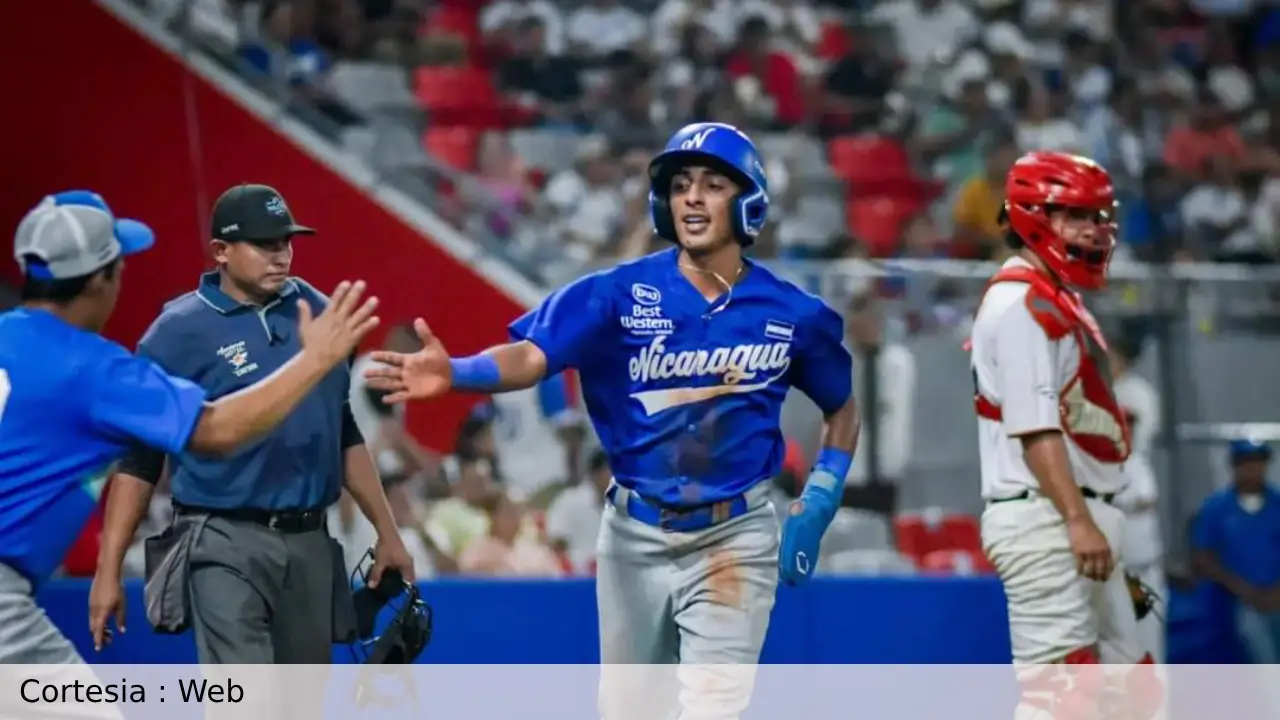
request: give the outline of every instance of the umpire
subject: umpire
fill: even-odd
[[[355,629],[350,587],[341,548],[326,528],[327,510],[346,488],[378,533],[372,581],[392,566],[412,581],[413,563],[401,540],[376,470],[348,406],[349,366],[335,369],[269,437],[226,460],[185,454],[168,457],[174,512],[174,523],[164,534],[147,540],[148,618],[162,632],[178,632],[193,626],[201,664],[329,664],[334,642],[350,642]],[[301,349],[295,332],[298,300],[306,301],[318,313],[328,300],[304,280],[290,276],[294,237],[316,232],[296,223],[281,194],[268,186],[245,184],[228,189],[214,205],[211,249],[218,268],[202,276],[196,290],[169,302],[144,336],[138,349],[173,374],[197,382],[214,398],[233,393],[274,372]],[[167,463],[164,455],[140,448],[123,460],[109,496],[99,565],[90,596],[90,622],[98,646],[111,638],[105,622],[114,614],[118,625],[124,617],[120,567]],[[181,595],[176,602],[155,591],[175,592]]]

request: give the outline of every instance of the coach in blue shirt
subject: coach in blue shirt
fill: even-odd
[[[344,486],[378,532],[373,577],[392,566],[413,580],[412,561],[401,541],[377,472],[349,409],[349,365],[334,369],[275,431],[260,442],[227,459],[185,453],[168,456],[175,515],[192,520],[188,574],[190,618],[202,664],[330,663],[333,642],[350,642],[354,629],[348,580],[342,549],[326,530],[327,508],[337,502]],[[298,298],[318,309],[328,300],[305,281],[290,276],[293,237],[315,232],[296,223],[281,194],[264,185],[239,185],[222,194],[213,211],[212,251],[219,268],[201,277],[198,289],[169,302],[140,342],[139,352],[177,376],[188,378],[217,398],[272,374],[300,350],[295,331]],[[141,448],[125,459],[108,502],[100,563],[91,598],[91,612],[100,621],[119,607],[121,563],[166,463],[163,453]]]
[[[1215,604],[1225,612],[1234,613],[1237,630],[1256,664],[1274,664],[1280,662],[1280,494],[1265,481],[1271,453],[1267,445],[1246,440],[1236,440],[1229,445],[1233,478],[1232,485],[1209,496],[1198,511],[1192,526],[1193,562],[1198,572],[1215,583],[1219,594]]]

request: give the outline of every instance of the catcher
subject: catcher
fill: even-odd
[[[1116,559],[1125,516],[1112,502],[1125,485],[1122,464],[1130,454],[1130,437],[1123,412],[1112,393],[1103,335],[1076,291],[1103,288],[1114,244],[1114,197],[1109,173],[1089,159],[1061,153],[1035,152],[1018,159],[1007,176],[1005,204],[1000,216],[1008,244],[1016,253],[989,282],[975,319],[970,345],[979,433],[983,499],[988,503],[982,517],[983,542],[1006,590],[1014,664],[1020,667],[1025,691],[1017,718],[1097,716],[1110,683],[1099,670],[1070,666],[1150,664],[1140,650],[1133,596]],[[1153,672],[1127,673],[1128,686],[1106,695],[1109,709],[1123,696],[1135,719],[1150,717],[1158,707],[1159,687]],[[1031,666],[1054,665],[1040,673]]]

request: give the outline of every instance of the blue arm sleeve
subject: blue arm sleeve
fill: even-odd
[[[515,341],[527,340],[538,346],[547,357],[546,377],[554,376],[571,367],[580,367],[584,359],[594,352],[599,352],[599,348],[594,346],[601,340],[608,325],[609,298],[606,293],[606,283],[601,275],[593,274],[580,279],[556,291],[539,306],[510,324],[509,333]]]
[[[137,441],[174,455],[184,450],[203,411],[206,394],[202,388],[192,382],[169,375],[152,360],[133,356],[121,349],[118,353],[96,364],[90,376],[90,386],[85,389],[88,399],[90,420],[97,431],[124,441]]]
[[[800,330],[802,334],[793,371],[793,385],[816,403],[823,413],[828,415],[837,411],[846,403],[852,394],[852,356],[843,343],[843,322],[839,314],[823,303]]]

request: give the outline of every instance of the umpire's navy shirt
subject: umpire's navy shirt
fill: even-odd
[[[170,457],[172,496],[177,503],[188,507],[220,509],[300,510],[327,507],[338,500],[342,486],[344,449],[350,443],[344,440],[344,416],[349,416],[350,367],[344,363],[329,374],[272,433],[228,458],[213,458],[184,453]],[[233,393],[269,376],[299,352],[297,299],[307,300],[317,316],[327,304],[327,298],[302,279],[290,278],[275,299],[262,306],[242,304],[220,290],[218,271],[204,274],[197,290],[170,301],[140,341],[138,353],[154,360],[170,373],[191,380],[206,390],[210,400]]]

